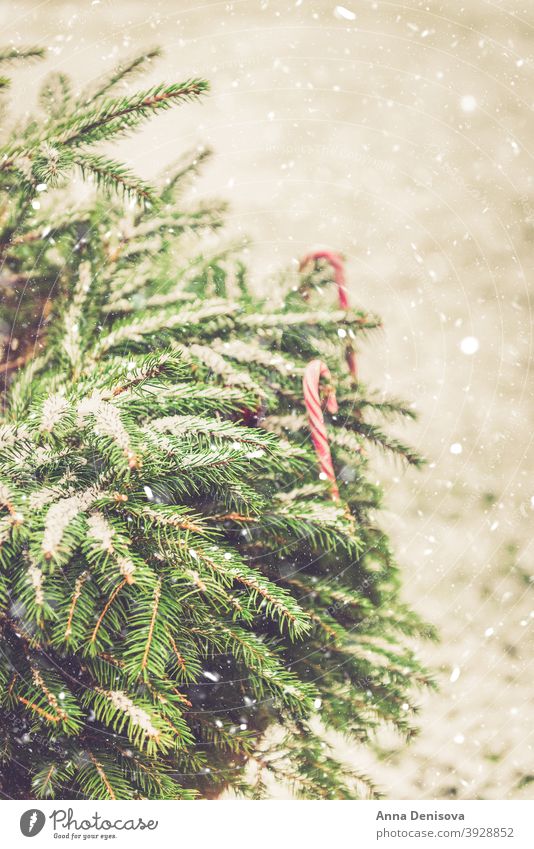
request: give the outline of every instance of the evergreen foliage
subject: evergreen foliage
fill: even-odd
[[[64,199],[59,209],[46,202],[48,191],[63,184],[76,170],[85,178],[89,178],[109,195],[114,194],[150,206],[155,200],[152,187],[132,172],[126,165],[95,151],[95,145],[129,134],[150,117],[175,105],[196,99],[209,89],[205,80],[191,79],[179,84],[159,85],[132,95],[117,95],[116,90],[123,81],[145,67],[160,51],[154,50],[134,58],[114,71],[90,90],[75,94],[68,78],[62,74],[52,74],[45,82],[39,95],[40,115],[3,131],[0,152],[0,294],[7,303],[5,317],[0,327],[0,334],[10,362],[4,363],[4,373],[25,362],[35,335],[39,336],[40,324],[47,319],[51,299],[60,283],[62,267],[53,248],[60,240],[72,251],[79,251],[87,235],[87,217],[84,210],[71,208]],[[38,47],[25,50],[6,49],[0,53],[0,69],[21,59],[43,58],[45,52]],[[30,325],[35,334],[26,335],[24,347],[20,347],[20,338]],[[0,93],[9,87],[9,78],[1,76]]]
[[[379,326],[379,320],[361,311],[338,311],[325,306],[330,276],[321,262],[298,281],[289,274],[288,295],[278,309],[256,297],[234,247],[213,249],[197,237],[222,223],[218,205],[187,207],[181,194],[206,154],[196,152],[158,186],[139,189],[137,178],[107,159],[101,168],[92,144],[132,130],[154,110],[202,92],[203,82],[156,88],[130,98],[110,97],[110,89],[144,62],[140,57],[97,86],[93,95],[74,100],[67,79],[47,84],[66,93],[62,104],[7,143],[0,183],[8,201],[2,240],[9,274],[60,277],[47,334],[39,352],[17,374],[10,387],[0,431],[0,625],[2,629],[0,774],[3,794],[18,798],[186,798],[217,795],[225,786],[251,797],[264,797],[268,775],[288,783],[305,798],[350,798],[376,792],[371,779],[339,762],[323,739],[325,728],[367,743],[384,722],[412,736],[416,688],[432,683],[411,645],[411,638],[432,633],[400,599],[398,571],[387,538],[376,522],[382,493],[367,475],[373,444],[417,467],[418,453],[386,433],[383,420],[414,415],[402,402],[372,393],[350,378],[344,360],[346,343]],[[327,481],[320,480],[302,399],[302,375],[308,360],[318,357],[331,367],[340,413],[327,421],[342,500],[333,502]],[[82,209],[27,210],[41,180],[51,187],[50,145],[62,176],[76,165],[105,186],[138,197],[135,205],[98,200]]]

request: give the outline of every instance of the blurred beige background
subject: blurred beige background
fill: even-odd
[[[48,45],[51,58],[21,73],[13,93],[20,111],[32,104],[40,81],[51,69],[69,72],[80,86],[125,56],[155,43],[164,46],[166,56],[154,66],[149,82],[201,75],[211,79],[212,93],[203,105],[187,105],[151,122],[141,134],[123,143],[120,154],[148,178],[193,145],[208,142],[217,152],[196,190],[202,196],[224,195],[232,205],[228,233],[248,233],[254,241],[250,253],[259,289],[281,267],[290,265],[311,246],[330,246],[347,254],[352,301],[384,316],[385,332],[367,342],[360,356],[362,377],[414,401],[421,418],[409,435],[431,461],[421,475],[380,463],[376,468],[387,489],[388,523],[405,572],[405,597],[441,629],[441,645],[420,648],[427,661],[438,668],[441,692],[422,701],[420,738],[408,748],[385,733],[372,753],[347,749],[347,756],[376,775],[389,798],[530,798],[534,795],[532,626],[534,622],[532,529],[534,516],[532,321],[529,290],[534,226],[534,189],[532,177],[534,5],[524,2],[418,2],[273,0],[189,3],[178,0],[91,0],[41,2],[8,0],[0,5],[2,42]]]

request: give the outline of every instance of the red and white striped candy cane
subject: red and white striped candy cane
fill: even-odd
[[[330,380],[331,376],[329,369],[322,361],[317,359],[311,361],[305,368],[303,379],[304,402],[307,410],[312,440],[318,457],[320,469],[331,482],[331,492],[333,500],[339,500],[340,496],[336,480],[322,408],[320,393],[320,377]],[[326,409],[333,414],[337,413],[338,407],[334,389],[330,387],[326,399]]]
[[[334,280],[337,286],[339,303],[341,309],[348,309],[349,305],[348,294],[346,286],[344,263],[341,255],[335,252],[326,250],[318,250],[307,255],[301,260],[299,270],[302,271],[307,265],[320,259],[325,259],[332,267],[334,271]]]
[[[346,282],[344,263],[343,259],[340,254],[332,251],[324,250],[319,250],[306,255],[300,262],[299,270],[302,271],[307,265],[320,259],[324,259],[332,266],[334,273],[334,281],[337,286],[339,304],[341,309],[348,310],[349,306],[348,292]],[[350,373],[356,382],[358,377],[356,356],[352,346],[348,345],[346,351],[346,357],[347,363]]]

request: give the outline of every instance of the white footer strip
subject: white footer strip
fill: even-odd
[[[188,849],[328,849],[439,849],[463,847],[474,849],[534,849],[534,801],[357,801],[351,802],[293,801],[99,802],[34,802],[1,801],[2,845],[8,847],[45,847],[77,844],[81,845],[156,848],[181,847]]]

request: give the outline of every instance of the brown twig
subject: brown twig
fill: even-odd
[[[146,645],[141,665],[141,669],[145,669],[147,664],[151,644],[158,610],[161,591],[161,580],[159,580],[154,591],[154,596],[152,613]]]
[[[122,588],[126,585],[127,581],[125,578],[114,590],[111,595],[106,604],[95,626],[93,633],[91,637],[91,642],[94,643],[96,639],[97,634],[102,622],[108,610],[114,601],[116,597]]]

